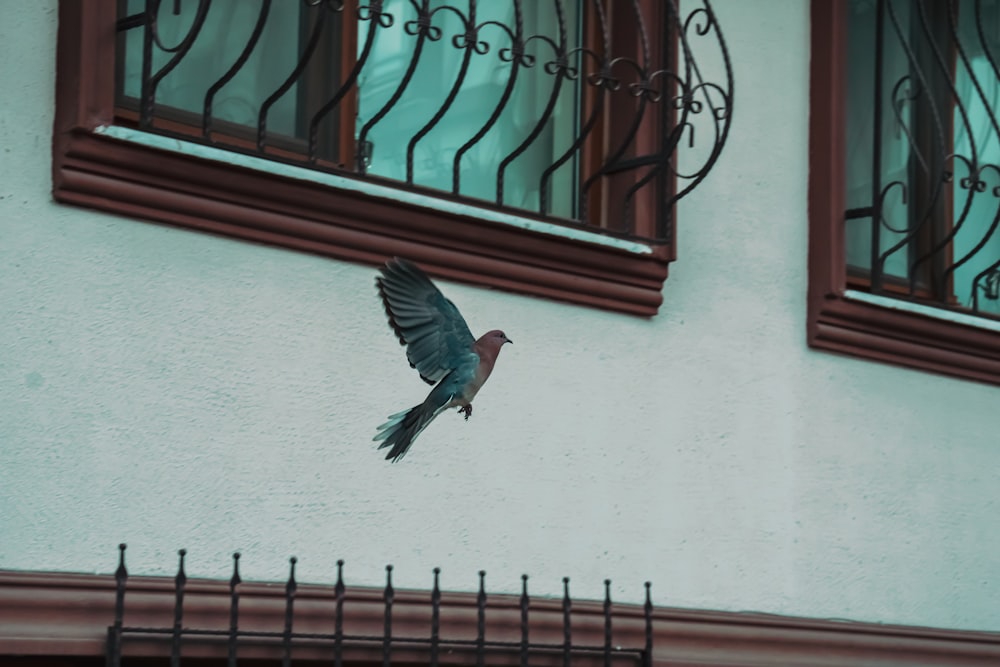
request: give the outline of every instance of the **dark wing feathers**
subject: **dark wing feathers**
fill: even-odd
[[[387,262],[376,281],[390,325],[403,345],[407,346],[407,359],[425,381],[433,385],[447,375],[470,350],[475,341],[464,319],[451,301],[446,298],[420,269],[406,260],[395,258]]]

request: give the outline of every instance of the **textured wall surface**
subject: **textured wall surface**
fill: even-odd
[[[531,572],[533,592],[558,592],[563,574],[573,577],[575,595],[599,596],[603,577],[613,578],[615,598],[636,601],[651,578],[657,604],[979,629],[1000,629],[1000,505],[997,388],[807,350],[805,346],[808,4],[802,0],[720,0],[716,6],[735,60],[736,114],[730,141],[710,178],[680,207],[679,250],[659,317],[644,320],[454,284],[442,284],[477,333],[501,325],[517,343],[506,348],[468,423],[450,412],[430,426],[401,465],[387,465],[369,440],[385,416],[422,400],[426,387],[408,367],[373,292],[374,269],[58,205],[51,200],[50,161],[57,0],[0,4],[0,76],[7,98],[0,115],[0,568],[110,572],[120,540],[128,542],[134,573],[169,573],[178,547],[188,547],[190,575],[225,576],[230,551],[240,549],[246,578],[281,578],[290,554],[299,556],[301,581],[331,581],[335,558],[346,558],[349,583],[379,583],[384,563],[395,563],[397,585],[426,587],[431,567],[441,565],[447,589],[472,589],[482,567],[493,589],[516,590],[521,572]]]

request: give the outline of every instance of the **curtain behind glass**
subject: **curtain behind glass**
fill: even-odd
[[[372,143],[369,173],[405,181],[407,146],[411,138],[435,116],[457,79],[464,51],[452,45],[452,36],[464,33],[463,21],[450,10],[436,12],[432,24],[442,29],[442,38],[437,41],[426,40],[412,81],[388,114],[373,126],[366,139]],[[498,105],[511,70],[511,63],[500,59],[499,52],[512,46],[506,31],[494,26],[485,26],[478,38],[490,45],[487,54],[473,53],[459,92],[443,118],[415,147],[413,179],[415,184],[448,191],[452,189],[453,164],[457,151],[480,130]],[[544,63],[556,58],[551,46],[537,40],[528,45],[527,52],[536,58],[533,68],[520,67],[513,93],[498,121],[480,141],[462,155],[460,194],[493,201],[497,198],[497,167],[531,134],[549,99],[556,78],[544,72]],[[538,211],[541,173],[571,146],[579,114],[576,82],[564,80],[553,115],[538,138],[506,170],[503,204]],[[378,30],[370,58],[359,84],[358,132],[388,103],[410,63],[416,38],[404,32],[404,24],[417,16],[409,4],[391,5],[397,13],[393,27]],[[573,218],[575,211],[576,163],[570,159],[551,177],[550,214]],[[559,43],[554,0],[535,0],[522,3],[525,35],[544,34]],[[476,24],[494,20],[512,27],[515,22],[513,0],[493,0],[477,3]],[[579,30],[575,2],[565,2],[568,50],[576,46]],[[432,9],[450,4],[467,13],[469,3],[433,1]],[[367,29],[362,26],[358,41],[361,50]]]
[[[878,198],[873,198],[872,171],[873,166],[876,48],[875,43],[876,9],[874,0],[852,0],[850,7],[848,30],[848,97],[846,127],[846,196],[848,209],[878,206]],[[908,168],[911,150],[904,128],[912,127],[912,107],[908,104],[898,104],[911,90],[909,63],[898,32],[893,27],[886,27],[883,49],[883,74],[880,157],[881,161],[880,180],[885,196],[882,203],[882,224],[879,247],[883,253],[908,234],[910,214],[909,198],[904,202],[901,188],[897,186],[886,188],[892,182],[908,183]],[[872,217],[865,217],[846,221],[846,251],[848,265],[868,271],[871,267]],[[882,270],[889,275],[907,276],[907,260],[905,247],[887,258]],[[898,21],[905,31],[910,19],[910,1],[906,1],[895,5]],[[897,102],[893,100],[894,88]]]
[[[212,0],[202,27],[190,50],[173,70],[159,83],[156,93],[156,104],[201,114],[208,89],[228,71],[248,43],[261,9],[261,0]],[[299,3],[273,2],[260,40],[245,65],[215,96],[212,112],[215,119],[256,127],[261,104],[278,89],[298,62],[299,26]],[[167,49],[177,46],[191,30],[199,2],[187,0],[180,3],[180,13],[174,16],[172,0],[163,2],[157,17],[160,40]],[[143,29],[127,31],[123,87],[125,96],[139,98],[141,88]],[[296,135],[297,82],[269,110],[267,120],[268,131],[291,136]],[[153,74],[170,60],[171,54],[153,45]],[[128,0],[127,11],[130,16],[145,10],[146,0]]]
[[[1000,207],[1000,201],[993,189],[1000,187],[1000,136],[998,132],[1000,105],[1000,80],[987,54],[997,61],[1000,55],[1000,3],[989,0],[980,0],[979,7],[985,41],[981,40],[977,30],[975,3],[963,2],[960,6],[959,25],[961,42],[965,48],[968,64],[958,61],[956,87],[965,111],[964,119],[957,106],[954,113],[955,153],[971,160],[974,147],[980,165],[994,165],[980,169],[979,177],[986,187],[981,191],[955,186],[954,215],[956,230],[953,242],[953,260],[956,264],[966,259],[954,272],[954,294],[960,303],[967,306],[972,304],[974,286],[978,277],[1000,261],[1000,233],[996,230]],[[1000,314],[1000,301],[984,298],[984,290],[980,287],[979,310]],[[969,175],[969,169],[962,160],[956,160],[956,184]],[[968,204],[969,209],[963,220],[963,211]],[[985,285],[981,277],[978,284]]]

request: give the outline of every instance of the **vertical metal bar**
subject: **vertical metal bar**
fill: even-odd
[[[569,593],[569,577],[563,577],[564,587],[563,606],[563,632],[564,636],[563,649],[563,667],[570,667],[571,663],[571,601]]]
[[[210,136],[212,125],[212,109],[215,95],[243,68],[259,41],[266,23],[270,8],[271,0],[262,0],[260,12],[256,23],[246,45],[231,67],[207,89],[203,104],[202,135],[207,140]]]
[[[345,593],[345,587],[342,574],[344,562],[342,558],[337,561],[337,581],[335,587],[335,595],[336,599],[335,616],[334,655],[334,667],[342,667],[343,624],[343,608]]]
[[[186,549],[180,549],[178,553],[179,557],[179,569],[175,579],[175,604],[170,663],[171,667],[179,667],[180,661],[181,638],[182,632],[184,590],[187,578],[184,568],[184,562],[186,554]]]
[[[176,46],[164,46],[158,31],[157,22],[158,12],[160,4],[159,0],[153,0],[152,5],[155,9],[154,14],[147,16],[147,25],[150,42],[148,55],[144,50],[144,56],[149,55],[150,68],[152,57],[152,43],[156,44],[160,51],[170,55],[169,60],[153,74],[146,78],[145,65],[144,61],[143,97],[144,108],[140,118],[140,125],[145,115],[147,122],[151,123],[157,88],[159,84],[170,72],[174,70],[187,55],[204,26],[206,16],[211,4],[211,0],[199,0],[194,18],[188,32]],[[147,3],[147,9],[151,6]]]
[[[559,38],[559,42],[556,46],[555,61],[546,64],[546,71],[554,76],[554,83],[547,104],[535,125],[523,141],[511,152],[506,155],[500,163],[497,170],[497,184],[496,201],[497,205],[503,205],[505,173],[509,165],[528,149],[543,131],[551,116],[559,96],[563,82],[568,79],[566,72],[568,68],[566,27],[562,0],[554,0]]]
[[[645,634],[644,667],[652,667],[653,636],[652,627],[652,614],[653,608],[651,600],[651,582],[647,581],[645,585],[646,594],[644,606]]]
[[[439,586],[439,578],[440,568],[436,566],[433,570],[434,576],[434,583],[431,596],[432,612],[431,635],[431,648],[430,663],[431,667],[438,667],[439,663],[439,642],[440,620],[440,606],[441,594]]]
[[[374,114],[362,127],[358,136],[357,145],[359,152],[356,162],[358,173],[365,174],[367,169],[367,165],[360,152],[368,141],[368,135],[372,128],[383,119],[396,104],[405,92],[410,83],[422,54],[425,40],[437,41],[440,37],[441,29],[431,25],[432,16],[429,0],[420,0],[419,7],[416,0],[411,0],[411,4],[417,9],[417,20],[410,22],[406,22],[404,29],[408,34],[417,38],[413,50],[410,61],[395,90],[379,111]]]
[[[297,583],[295,579],[295,569],[297,561],[296,557],[292,556],[289,560],[290,564],[290,572],[288,580],[286,584],[286,600],[285,619],[283,635],[283,654],[282,663],[283,667],[290,667],[291,663],[292,636],[293,626],[293,612],[294,600],[297,589]]]
[[[528,667],[529,639],[528,614],[529,610],[529,600],[527,588],[528,574],[522,574],[522,594],[520,599],[521,621],[520,667]]]
[[[604,667],[610,667],[611,659],[612,631],[610,586],[611,579],[604,579],[605,589],[605,598],[603,606],[604,616],[604,647],[603,651]]]
[[[885,0],[877,0],[876,17],[873,126],[872,167],[872,218],[870,260],[870,280],[872,293],[877,293],[881,290],[882,274],[880,259],[880,236],[882,216],[881,185],[882,116],[883,59],[884,43],[883,35],[884,29]]]
[[[146,129],[151,125],[153,104],[153,89],[150,81],[152,73],[153,23],[159,4],[159,0],[146,0],[143,17],[143,35],[140,85],[140,107],[139,128]]]
[[[415,148],[419,141],[437,125],[450,108],[463,84],[473,52],[479,53],[478,40],[478,33],[476,29],[475,17],[476,5],[475,0],[469,0],[469,15],[466,19],[456,7],[455,12],[460,16],[464,24],[464,35],[456,36],[452,41],[455,48],[464,48],[464,54],[454,83],[432,118],[412,136],[407,146],[406,157],[406,182],[411,185],[413,181],[413,165]],[[464,43],[464,47],[458,46]]]
[[[485,657],[485,614],[487,598],[485,590],[485,570],[479,570],[479,576],[480,582],[479,591],[477,597],[477,628],[476,651],[476,667],[484,667]]]
[[[267,135],[267,117],[271,108],[291,87],[301,76],[313,54],[319,42],[328,13],[322,10],[319,14],[312,33],[294,69],[289,75],[262,104],[258,113],[257,134],[257,150],[263,153]]]
[[[236,667],[237,658],[238,616],[239,594],[237,587],[241,582],[238,565],[240,557],[240,552],[233,553],[233,572],[230,582],[230,625],[228,643],[228,667]]]
[[[619,163],[633,144],[643,120],[647,106],[650,101],[649,96],[645,93],[636,95],[639,102],[631,121],[619,144],[613,149],[609,147],[603,163],[598,170],[585,180],[581,189],[582,197],[586,198],[591,187],[598,178],[605,176],[621,169]],[[641,49],[642,63],[627,60],[639,79],[628,87],[638,86],[637,91],[649,86],[650,76],[650,52],[647,33],[638,0],[632,0],[631,4],[637,27],[638,41]],[[634,225],[626,229],[628,200],[623,200],[622,212],[623,218],[623,230],[632,236],[635,232]]]
[[[308,139],[308,156],[311,161],[315,161],[317,156],[319,128],[320,122],[331,110],[338,106],[342,99],[354,88],[359,95],[361,91],[355,87],[355,82],[366,63],[373,47],[376,31],[380,26],[387,27],[392,26],[392,15],[384,13],[382,9],[382,0],[369,4],[367,18],[362,18],[361,8],[358,9],[358,19],[370,21],[369,27],[362,51],[357,57],[351,70],[336,92],[313,116],[310,121]],[[344,20],[345,29],[350,29],[352,24]],[[388,24],[383,26],[383,20]]]
[[[505,87],[496,106],[488,119],[473,136],[461,147],[456,152],[453,164],[453,179],[452,192],[456,195],[460,193],[460,169],[462,157],[470,148],[480,141],[493,126],[505,109],[511,97],[520,67],[525,61],[523,34],[523,19],[522,0],[513,0],[513,7],[515,19],[515,32],[511,34],[508,26],[504,25],[498,26],[504,29],[511,38],[511,47],[506,51],[508,58],[504,49],[500,49],[499,55],[501,60],[511,62],[511,67]]]
[[[394,596],[394,590],[392,586],[391,575],[393,567],[391,564],[386,566],[387,577],[384,592],[384,602],[385,606],[384,615],[384,631],[382,647],[383,659],[383,667],[390,667],[391,663],[391,643],[392,629],[391,625],[392,615],[392,607]]]
[[[115,610],[113,625],[109,629],[107,665],[111,667],[119,667],[121,659],[121,644],[124,610],[124,601],[125,591],[128,574],[125,564],[125,553],[127,546],[122,542],[119,546],[119,563],[114,575],[116,583]]]

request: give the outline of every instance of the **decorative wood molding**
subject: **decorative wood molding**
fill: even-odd
[[[1000,385],[1000,333],[929,316],[882,307],[844,298],[847,287],[844,222],[845,200],[845,124],[844,92],[846,85],[846,0],[813,0],[811,8],[811,38],[809,222],[809,272],[807,341],[812,347],[943,374]]]
[[[56,112],[53,142],[53,193],[55,200],[128,216],[373,265],[395,255],[407,257],[436,275],[485,286],[643,316],[655,316],[662,301],[662,287],[674,256],[672,243],[652,247],[652,253],[638,253],[454,214],[147,147],[96,133],[95,129],[114,123],[115,0],[61,0],[58,38]]]
[[[750,613],[732,613],[656,608],[653,616],[654,644],[653,664],[659,667],[691,665],[831,667],[835,665],[919,666],[928,665],[983,666],[1000,664],[1000,633],[971,632],[785,617]],[[115,583],[112,576],[0,571],[0,658],[5,666],[21,659],[94,658],[103,656],[108,628],[114,617]],[[132,577],[127,584],[125,625],[168,628],[173,622],[174,591],[172,578]],[[229,628],[229,591],[228,582],[191,579],[185,588],[185,628],[224,629]],[[284,584],[242,583],[240,590],[240,625],[248,629],[281,630],[284,622]],[[296,632],[331,633],[335,602],[332,587],[300,584],[296,593],[294,623]],[[348,587],[345,600],[344,632],[380,636],[385,619],[381,589]],[[475,593],[443,593],[440,637],[474,637],[477,618]],[[429,592],[396,590],[393,608],[393,633],[426,633],[430,625]],[[492,640],[519,641],[519,597],[490,594],[488,599],[486,635]],[[562,600],[535,600],[530,604],[531,640],[560,644],[562,640]],[[573,643],[603,644],[603,611],[601,603],[573,602]],[[643,646],[644,620],[642,606],[614,604],[613,645]],[[170,649],[168,638],[157,640],[132,639],[125,644],[125,657],[163,656]],[[225,659],[225,642],[184,642],[184,657]],[[241,645],[239,659],[273,658],[279,654],[276,644]],[[329,660],[328,649],[301,645],[294,653],[296,661]],[[427,661],[419,649],[393,648],[394,662]],[[345,653],[345,659],[358,662],[379,661],[378,649]],[[491,664],[517,664],[516,649],[510,660],[491,655]],[[463,655],[441,655],[442,662],[463,662]],[[614,660],[623,667],[635,661]]]

